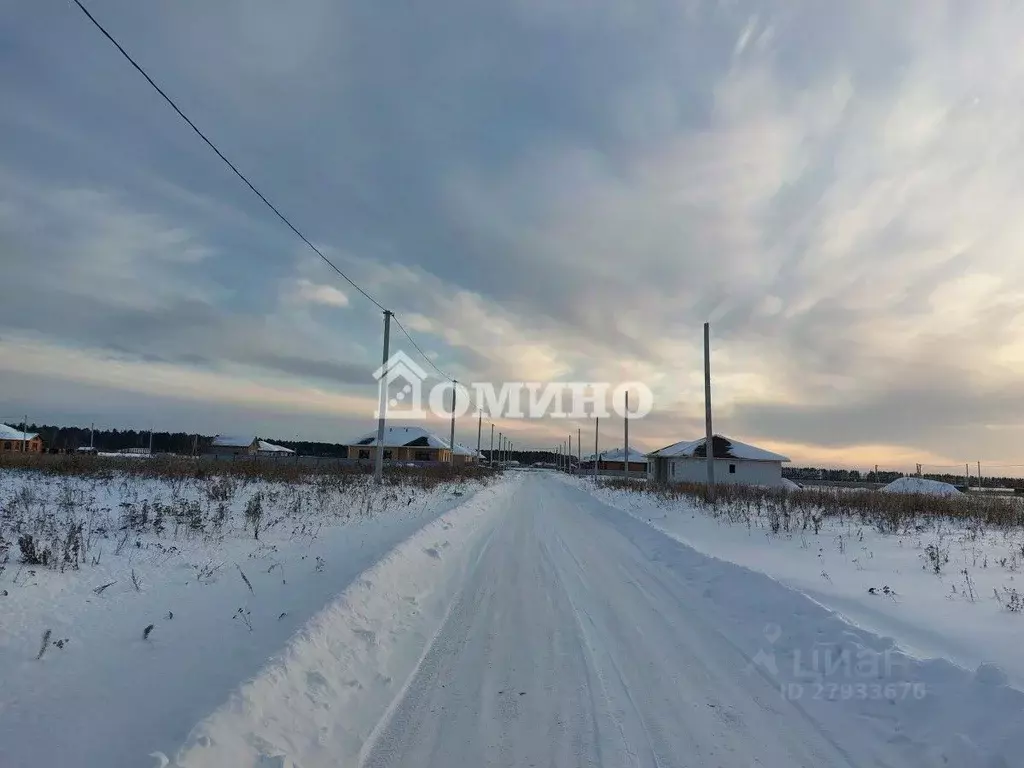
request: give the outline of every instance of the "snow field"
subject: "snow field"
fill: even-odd
[[[853,720],[865,725],[897,749],[908,765],[1000,768],[1021,765],[1024,752],[1024,662],[1018,650],[1024,635],[1024,617],[982,591],[994,584],[1015,583],[1021,560],[1001,566],[991,561],[1019,548],[1024,540],[1021,530],[980,533],[946,521],[933,529],[903,536],[877,534],[873,529],[827,520],[819,534],[773,535],[760,524],[749,528],[713,518],[688,502],[660,503],[654,496],[599,487],[562,478],[709,558],[686,577],[702,586],[729,641],[737,643],[751,659],[751,671],[775,681],[783,697],[838,733]],[[936,574],[926,550],[931,540],[949,555],[948,569]],[[976,599],[955,588],[961,565],[970,573]]]
[[[39,534],[54,529],[58,546],[69,515],[82,524],[88,551],[73,564],[22,565],[16,537],[2,536],[12,545],[0,559],[0,766],[73,765],[83,768],[152,764],[150,752],[175,753],[195,724],[222,704],[241,683],[252,678],[319,611],[389,551],[423,527],[468,500],[482,486],[475,482],[443,483],[428,490],[413,483],[374,487],[366,477],[353,482],[314,478],[299,482],[240,481],[228,477],[181,483],[161,479],[58,477],[8,471],[0,475],[0,530],[18,524]],[[255,497],[261,498],[262,524],[258,542],[246,512]],[[38,659],[45,631],[50,641]],[[162,527],[154,528],[158,509]]]

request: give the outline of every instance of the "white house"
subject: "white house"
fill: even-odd
[[[734,483],[775,487],[782,487],[781,463],[790,461],[785,456],[719,435],[713,435],[714,474],[716,483]],[[648,454],[648,477],[654,482],[681,483],[703,483],[707,481],[706,438],[693,441],[676,443]]]

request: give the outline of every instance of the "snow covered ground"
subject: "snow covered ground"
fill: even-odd
[[[334,766],[627,766],[975,768],[1019,767],[1024,749],[1024,693],[1009,684],[1019,671],[1002,642],[1021,635],[1024,617],[953,591],[955,567],[971,555],[994,556],[1019,542],[977,531],[969,546],[962,531],[929,530],[901,545],[852,527],[786,536],[721,524],[680,503],[667,509],[641,494],[616,492],[549,472],[517,472],[454,497],[451,486],[392,500],[375,514],[326,527],[314,540],[281,535],[271,555],[236,537],[223,541],[212,578],[200,578],[190,556],[175,553],[163,564],[144,540],[132,556],[140,591],[124,566],[85,566],[76,573],[36,570],[16,603],[2,597],[0,765],[102,766],[143,765],[311,768]],[[917,643],[961,619],[948,615],[929,626],[925,607],[937,582],[951,592],[935,601],[983,626],[979,633],[961,628],[962,651],[996,663],[958,667],[946,652],[927,652],[904,637],[917,630]],[[39,627],[52,624],[72,640],[37,660]],[[96,568],[110,567],[118,582],[97,595],[89,589]],[[939,576],[922,553],[933,540],[941,542]],[[887,632],[835,606],[844,597]],[[950,650],[944,633],[933,644]]]
[[[751,525],[731,523],[726,515],[715,517],[688,501],[665,502],[652,495],[581,484],[598,498],[633,515],[703,553],[761,571],[875,634],[895,638],[901,647],[922,658],[941,657],[971,670],[986,662],[1000,665],[1014,685],[1024,690],[1024,656],[1019,652],[1024,636],[1024,528],[998,529],[944,519],[922,520],[904,534],[880,533],[875,527],[852,516],[840,520],[825,517],[819,533],[808,530],[771,532],[767,519],[753,518]]]
[[[82,768],[154,764],[145,757],[156,750],[173,754],[194,725],[261,669],[317,613],[397,545],[469,499],[478,486],[446,483],[432,490],[401,484],[376,490],[365,477],[343,484],[315,476],[303,483],[245,482],[228,477],[201,482],[114,476],[111,480],[9,472],[0,474],[0,514],[24,518],[35,531],[49,528],[36,518],[58,521],[53,554],[62,563],[67,515],[84,524],[81,535],[85,563],[53,567],[22,565],[18,544],[14,543],[0,572],[0,767],[73,765]],[[261,534],[257,542],[252,526],[253,498],[260,499]]]

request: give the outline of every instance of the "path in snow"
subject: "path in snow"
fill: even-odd
[[[857,745],[858,758],[836,742],[792,704],[782,701],[775,683],[749,668],[749,659],[701,618],[707,602],[651,551],[650,542],[663,546],[664,538],[623,515],[609,517],[600,504],[551,478],[533,477],[524,482],[418,670],[363,761],[365,768],[396,766],[699,766],[842,766],[870,764],[871,746]]]
[[[759,573],[708,557],[547,473],[515,473],[407,541],[342,595],[285,655],[196,728],[174,763],[185,768],[232,766],[404,768],[606,766],[610,768],[799,768],[1011,768],[1024,751],[1024,694],[1005,685],[1005,676],[992,666],[971,674],[943,660],[913,660],[887,639],[859,630],[805,596]],[[440,536],[450,543],[439,558],[425,553]]]

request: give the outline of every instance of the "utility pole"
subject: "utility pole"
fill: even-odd
[[[568,459],[569,472],[572,473],[573,469],[572,461],[573,457],[571,435],[571,431],[568,435],[567,449]]]
[[[489,467],[493,467],[494,461],[494,432],[495,428],[493,422],[490,426],[490,445],[488,457],[488,463]]]
[[[969,490],[970,486],[969,471],[969,464],[965,462],[965,492]]]
[[[90,443],[89,445],[90,449],[94,448],[94,423],[92,423],[90,427]]]
[[[22,453],[27,452],[27,415],[24,415],[23,420],[23,430],[22,428],[23,435]]]
[[[706,446],[708,498],[714,500],[714,487],[715,483],[712,414],[711,389],[710,344],[710,325],[706,322],[704,326],[704,361],[705,395]]]
[[[577,464],[580,474],[582,474],[582,458],[581,435],[582,428],[578,427],[577,436]]]
[[[594,479],[596,484],[598,474],[598,468],[599,458],[598,454],[599,444],[599,417],[595,417],[594,453],[593,458],[594,459],[593,472]]]
[[[452,385],[452,407],[450,433],[450,446],[451,450],[450,463],[453,467],[455,463],[455,424],[456,414],[457,380],[453,380]]]
[[[389,378],[389,371],[385,370],[379,382],[380,389],[379,394],[378,427],[377,434],[374,473],[375,480],[381,483],[383,475],[383,457],[387,402],[387,386]],[[389,358],[390,324],[392,313],[384,309],[384,327],[382,365],[386,366]]]
[[[478,415],[478,435],[476,460],[479,462],[481,454],[482,421],[482,410]]]
[[[497,450],[498,458],[498,463],[500,467],[502,458],[502,453],[503,437],[501,432],[499,430],[498,446]]]
[[[979,484],[979,491],[983,486],[982,474],[981,470],[980,459],[977,463],[978,474]]]
[[[154,431],[152,427],[149,434],[149,454],[152,455],[153,451],[153,437]]]
[[[629,442],[628,395],[628,390],[625,394],[624,425],[624,441],[625,445],[624,454],[624,479],[628,480],[629,476]]]

